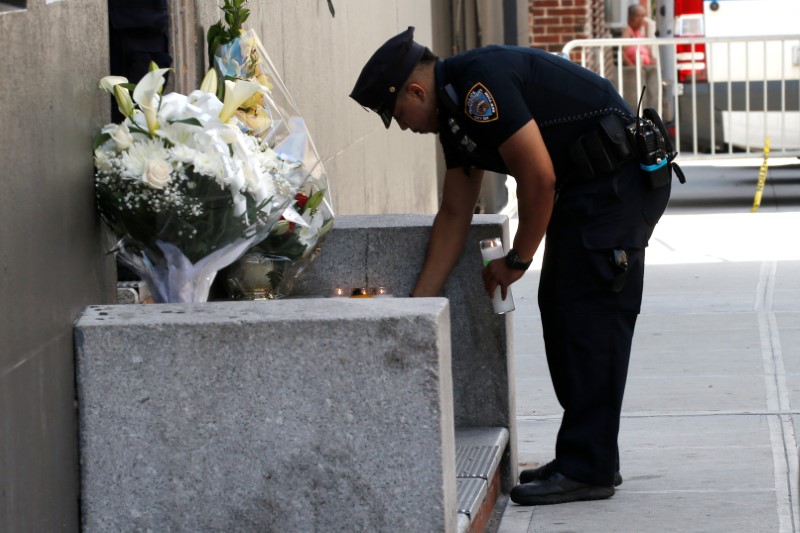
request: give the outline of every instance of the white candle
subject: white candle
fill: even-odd
[[[481,254],[485,265],[495,259],[503,258],[505,254],[503,250],[502,242],[500,238],[488,239],[480,241]],[[493,308],[495,313],[502,314],[513,311],[515,308],[510,286],[507,289],[506,298],[504,301],[501,296],[501,287],[498,285],[495,290],[492,299]]]
[[[386,287],[380,286],[375,287],[371,287],[370,292],[371,296],[378,298],[392,297],[391,291]]]

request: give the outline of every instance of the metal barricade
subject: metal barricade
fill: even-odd
[[[655,107],[674,134],[674,140],[682,160],[693,159],[751,157],[763,149],[766,139],[770,139],[772,157],[800,157],[800,35],[776,36],[607,39],[581,39],[571,41],[564,46],[561,54],[611,80],[635,112],[642,87],[647,84],[645,107]],[[651,48],[654,65],[643,65],[640,54],[636,54],[635,65],[626,66],[622,55],[628,46],[647,46]]]

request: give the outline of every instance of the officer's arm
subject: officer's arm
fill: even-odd
[[[544,236],[552,213],[555,195],[555,174],[552,162],[538,127],[534,120],[530,120],[500,146],[499,151],[510,173],[517,181],[517,191],[519,223],[513,246],[522,261],[530,261]],[[495,260],[484,271],[484,282],[486,290],[491,295],[498,284],[502,287],[503,298],[508,286],[522,276],[523,270],[508,270],[503,260]]]
[[[474,169],[467,174],[462,168],[454,168],[446,171],[443,187],[443,199],[433,224],[424,263],[413,292],[413,296],[434,296],[439,295],[451,271],[460,257],[470,226],[475,205],[481,190],[483,171]]]

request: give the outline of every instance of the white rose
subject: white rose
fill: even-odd
[[[133,139],[131,134],[127,125],[123,123],[110,131],[109,134],[119,150],[127,150],[131,146]]]
[[[155,189],[163,189],[169,182],[171,178],[171,165],[162,159],[156,159],[154,160],[149,160],[145,165],[142,177],[142,181],[149,186]]]

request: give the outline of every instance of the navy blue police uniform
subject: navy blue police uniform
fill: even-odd
[[[624,126],[633,114],[609,81],[567,60],[540,50],[505,46],[490,46],[468,51],[439,62],[435,70],[441,120],[440,137],[447,167],[472,166],[501,173],[509,173],[498,151],[503,142],[532,119],[536,121],[555,167],[557,196],[547,234],[538,295],[548,364],[554,388],[564,413],[556,444],[555,470],[577,480],[600,486],[610,486],[619,467],[617,437],[633,333],[642,298],[645,246],[669,199],[670,184],[653,189],[636,160],[631,160],[609,175],[582,167],[573,160],[571,148],[583,136],[599,131],[601,118],[609,117]],[[453,117],[457,131],[447,121]]]
[[[555,392],[564,412],[556,444],[555,470],[573,479],[596,486],[610,487],[619,468],[617,437],[633,333],[642,298],[645,248],[670,196],[670,181],[655,186],[639,165],[626,138],[624,126],[633,120],[633,113],[609,81],[565,59],[539,50],[504,46],[487,46],[438,61],[435,67],[440,140],[448,168],[472,167],[503,173],[509,173],[498,148],[532,119],[537,123],[554,166],[557,190],[552,216],[548,226],[538,295],[547,359]],[[424,50],[413,39],[413,27],[381,46],[365,67],[350,97],[379,114],[388,128],[397,94]]]

